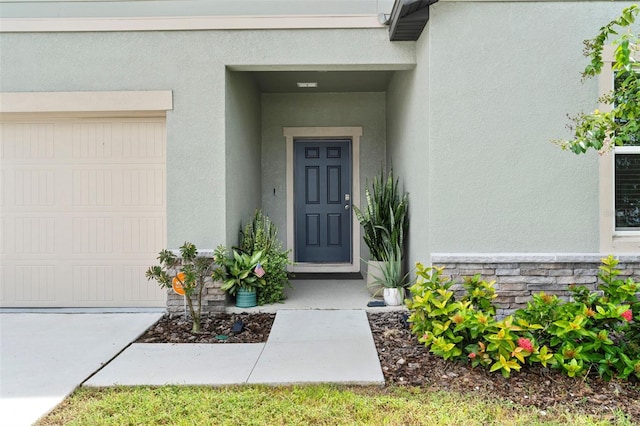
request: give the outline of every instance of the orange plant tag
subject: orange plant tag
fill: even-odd
[[[177,276],[173,278],[172,283],[172,288],[175,293],[184,296],[185,294],[183,283],[185,279],[185,275],[182,271]]]

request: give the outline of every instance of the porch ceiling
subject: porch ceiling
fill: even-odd
[[[262,93],[316,93],[339,92],[385,92],[395,71],[261,71],[252,73]],[[317,82],[317,88],[301,88],[297,87],[297,82]]]

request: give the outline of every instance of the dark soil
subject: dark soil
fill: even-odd
[[[569,407],[574,411],[603,415],[610,415],[614,420],[616,410],[624,411],[634,422],[640,422],[640,384],[628,382],[605,382],[597,378],[584,380],[563,375],[557,371],[539,367],[524,368],[507,379],[503,378],[501,374],[489,372],[480,368],[472,368],[466,364],[447,361],[428,352],[427,348],[421,345],[406,326],[401,312],[369,314],[369,319],[387,385],[409,385],[442,390],[452,390],[494,396],[527,406],[534,406],[542,410],[558,405]]]
[[[173,316],[165,315],[139,338],[135,343],[257,343],[266,342],[272,325],[275,318],[275,314],[260,313],[252,314],[243,313],[239,314],[229,314],[222,313],[211,316],[203,317],[201,321],[202,334],[191,334],[192,324],[190,320],[185,320],[183,316]],[[241,321],[244,329],[239,333],[232,333],[232,326],[237,321]]]
[[[496,373],[492,373],[480,368],[472,368],[467,364],[450,362],[431,354],[411,333],[404,320],[402,312],[369,313],[369,321],[387,385],[399,385],[416,386],[434,390],[451,390],[497,397],[527,406],[534,406],[542,410],[556,406],[569,407],[575,411],[615,417],[615,412],[619,410],[627,414],[632,422],[640,423],[640,384],[636,382],[605,382],[597,378],[581,379],[567,377],[554,370],[538,367],[524,368],[507,379]],[[244,314],[219,314],[203,319],[203,334],[195,336],[190,332],[191,324],[180,317],[172,319],[165,315],[158,323],[150,328],[137,342],[142,343],[253,343],[266,342],[275,314]],[[237,334],[231,333],[231,327],[238,319],[244,323],[244,330]],[[220,335],[229,336],[225,341],[215,337]]]

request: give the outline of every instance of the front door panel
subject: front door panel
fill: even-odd
[[[350,263],[352,239],[351,220],[351,140],[295,140],[294,145],[294,162],[295,256],[295,262],[322,263]]]

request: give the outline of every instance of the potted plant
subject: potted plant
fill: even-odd
[[[363,238],[370,251],[370,259],[368,263],[368,273],[367,286],[372,294],[379,292],[380,286],[375,284],[374,276],[379,275],[382,271],[376,272],[382,262],[389,259],[404,258],[403,248],[409,225],[408,216],[408,193],[399,191],[399,178],[394,178],[392,168],[387,176],[383,169],[379,175],[374,178],[371,189],[367,188],[365,192],[366,198],[366,205],[361,209],[354,205],[356,216],[363,229]],[[388,244],[393,249],[388,251]]]
[[[402,259],[398,248],[393,249],[390,245],[383,251],[387,259],[380,263],[377,272],[369,273],[372,277],[373,283],[380,287],[377,293],[382,293],[386,305],[393,306],[401,305],[404,301],[405,292],[405,288],[411,285],[409,278],[411,273],[402,274]]]
[[[231,295],[236,297],[236,306],[243,308],[253,307],[257,305],[256,289],[264,285],[266,281],[263,277],[265,273],[262,265],[266,262],[262,251],[258,251],[252,254],[245,253],[237,249],[233,249],[232,256],[228,257],[226,247],[221,245],[216,248],[214,257],[219,267],[215,270],[213,275],[214,279],[222,281],[221,289]]]

